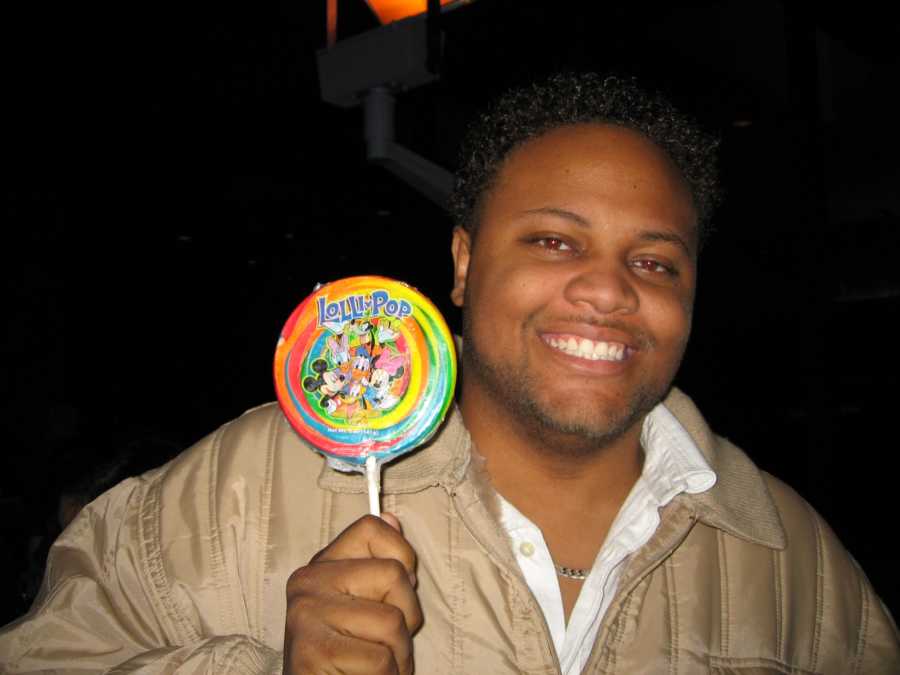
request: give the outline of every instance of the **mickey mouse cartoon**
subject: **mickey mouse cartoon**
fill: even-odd
[[[310,392],[317,392],[321,394],[320,404],[330,414],[334,414],[340,404],[337,396],[346,384],[348,377],[340,367],[330,370],[326,359],[316,359],[311,365],[311,369],[318,375],[314,376],[307,376],[303,381],[303,387]]]

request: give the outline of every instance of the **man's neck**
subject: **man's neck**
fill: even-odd
[[[579,442],[552,432],[537,434],[527,428],[480,388],[464,388],[460,408],[468,430],[479,453],[485,458],[487,471],[496,490],[530,520],[541,528],[554,555],[566,556],[557,561],[568,566],[590,566],[613,520],[641,472],[643,459],[640,443],[641,424],[637,423],[623,435],[589,452],[568,453],[563,446]],[[597,532],[596,538],[577,536],[586,532]]]

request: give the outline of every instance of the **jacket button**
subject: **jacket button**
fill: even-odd
[[[534,554],[535,550],[534,546],[531,542],[525,541],[527,542],[522,542],[519,546],[519,550],[522,555],[526,557],[530,557]]]

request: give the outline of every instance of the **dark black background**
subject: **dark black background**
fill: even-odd
[[[451,224],[444,213],[379,167],[365,163],[360,112],[320,103],[314,53],[325,44],[324,0],[279,3],[27,5],[3,9],[3,190],[2,259],[6,329],[2,343],[4,446],[0,467],[4,579],[0,595],[0,622],[23,611],[22,578],[30,550],[47,537],[59,491],[85,471],[128,447],[136,452],[135,471],[155,465],[247,408],[272,399],[271,360],[280,325],[316,282],[375,272],[403,279],[432,297],[458,331],[459,315],[449,304]],[[738,443],[763,467],[786,480],[824,514],[895,612],[900,605],[893,540],[896,482],[890,469],[896,444],[892,427],[897,379],[898,245],[897,25],[865,3],[831,9],[784,2],[637,3],[630,9],[608,3],[482,0],[442,16],[445,47],[440,80],[398,98],[398,138],[410,148],[452,169],[459,136],[476,109],[504,86],[561,68],[624,70],[664,89],[721,136],[727,200],[716,219],[717,231],[702,256],[694,335],[678,384],[695,398],[715,429]],[[342,38],[376,25],[361,0],[340,0],[339,29]]]

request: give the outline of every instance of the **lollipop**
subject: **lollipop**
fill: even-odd
[[[357,276],[320,286],[294,310],[283,329],[276,350],[274,369],[277,398],[284,413],[295,431],[326,457],[331,465],[343,471],[364,471],[368,477],[370,511],[378,516],[378,477],[381,464],[411,450],[428,440],[437,430],[451,404],[456,378],[456,359],[452,337],[439,310],[421,293],[401,282],[379,276]]]

